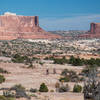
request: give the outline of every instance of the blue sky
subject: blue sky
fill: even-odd
[[[92,22],[100,22],[100,0],[0,0],[0,14],[2,14],[7,11],[15,13],[18,15],[34,16],[37,15],[39,16],[40,24],[40,26],[44,28],[46,30],[89,30],[89,24]]]

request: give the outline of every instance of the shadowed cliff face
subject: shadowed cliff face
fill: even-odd
[[[43,39],[41,38],[46,39],[52,38],[50,39],[54,38],[52,39],[56,38],[60,38],[60,36],[49,33],[45,31],[41,28],[39,27],[39,23],[38,16],[22,16],[6,15],[2,15],[4,16],[0,16],[0,40],[11,40],[20,38],[29,39]]]

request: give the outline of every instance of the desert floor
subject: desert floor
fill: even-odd
[[[80,71],[84,68],[82,67],[75,67],[67,64],[65,65],[50,64],[46,63],[45,64],[41,66],[40,64],[36,64],[36,63],[34,64],[35,68],[31,69],[33,68],[27,68],[27,65],[14,63],[0,62],[0,68],[6,69],[6,70],[11,73],[9,74],[4,74],[5,78],[6,76],[6,81],[0,85],[0,88],[4,87],[5,88],[9,88],[15,85],[16,84],[22,84],[26,89],[35,88],[39,89],[41,83],[45,83],[48,86],[49,90],[54,90],[55,92],[55,83],[59,81],[57,80],[62,76],[60,75],[62,70],[67,68],[67,69],[76,71],[77,73],[82,72]],[[54,92],[54,93],[49,92],[47,93],[37,94],[39,98],[38,97],[37,99],[43,100],[41,99],[40,98],[43,98],[47,96],[50,99],[47,99],[47,100],[51,99],[49,100],[83,100],[83,94],[73,93],[69,92],[71,93],[58,93]],[[72,82],[68,83],[70,87],[70,91],[72,91],[72,89],[75,83],[70,83]],[[49,69],[49,73],[51,74],[47,75],[46,74],[46,69]],[[53,69],[55,68],[57,73],[55,74],[53,74]],[[82,83],[78,83],[82,85],[84,84]]]

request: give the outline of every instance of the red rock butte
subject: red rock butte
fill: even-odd
[[[18,16],[14,13],[10,13],[9,12],[5,13],[6,14],[0,16],[0,40],[10,40],[22,38],[20,39],[52,39],[61,38],[61,36],[57,35],[47,32],[40,27],[39,24],[39,20],[38,16],[22,16],[18,15]]]
[[[100,23],[91,23],[90,26],[90,31],[85,34],[79,36],[79,37],[84,38],[100,38]]]

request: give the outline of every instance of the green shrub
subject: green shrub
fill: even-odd
[[[73,92],[78,92],[78,93],[82,91],[82,86],[78,85],[74,85]]]
[[[62,86],[59,88],[59,92],[68,92],[69,90],[69,88],[68,83],[66,86]]]
[[[100,59],[99,58],[95,59],[93,58],[89,59],[85,59],[81,58],[83,59],[77,58],[76,58],[73,56],[71,56],[68,62],[70,63],[68,64],[71,64],[75,66],[90,65],[95,65],[99,67],[100,65]]]
[[[75,60],[74,56],[71,56],[69,60],[69,64],[73,64],[74,60]]]
[[[61,74],[61,75],[66,76],[69,72],[69,70],[68,69],[64,69]]]
[[[54,90],[50,90],[50,92],[54,92]]]
[[[82,77],[81,76],[80,81],[84,81],[84,77]]]
[[[7,100],[6,97],[2,96],[0,96],[0,100]]]
[[[79,58],[75,58],[72,64],[72,65],[77,66],[82,66],[83,65],[83,61]]]
[[[35,93],[36,91],[37,93],[37,89],[35,89],[31,88],[30,91],[31,92]]]
[[[11,88],[11,89],[16,91],[16,98],[24,97],[27,98],[28,97],[26,93],[25,88],[20,84],[18,85],[16,85]]]
[[[54,57],[52,56],[50,57],[45,57],[44,60],[54,60]]]
[[[64,64],[68,62],[66,58],[64,57],[60,59],[55,58],[57,59],[52,59],[54,60],[54,64]]]
[[[84,59],[76,58],[73,56],[71,56],[69,60],[69,64],[72,64],[74,66],[82,66],[84,63]]]
[[[2,75],[0,75],[0,83],[6,82],[5,81],[5,77]]]
[[[30,59],[26,56],[22,56],[19,54],[15,54],[12,59],[12,62],[17,63],[24,63],[25,61],[30,62]]]
[[[61,78],[59,79],[60,83],[61,81],[65,82],[69,82],[70,80],[70,78],[66,76],[66,77]]]
[[[13,90],[20,91],[18,90],[25,91],[25,88],[20,84],[16,85],[15,85],[12,87],[10,88]]]
[[[0,68],[0,73],[8,73],[8,71],[7,71],[2,68]]]
[[[39,60],[39,58],[34,57],[33,56],[32,61]]]
[[[0,96],[0,100],[15,100],[15,98],[11,97]]]
[[[87,77],[89,73],[95,69],[96,69],[97,72],[97,67],[94,65],[90,66],[92,65],[89,65],[85,67],[80,74],[82,74],[82,75]]]
[[[67,82],[71,81],[69,82],[76,82],[80,81],[80,79],[77,74],[76,72],[66,69],[64,69],[61,74],[63,77],[58,80],[60,81]]]
[[[3,91],[3,96],[8,97],[15,97],[15,94],[13,92],[9,91]]]
[[[41,65],[45,64],[43,62],[39,62],[40,66]]]
[[[40,87],[39,91],[42,92],[48,92],[48,87],[44,84],[46,83],[42,83],[40,86]]]
[[[11,97],[7,97],[7,99],[5,100],[17,100],[15,98]]]

